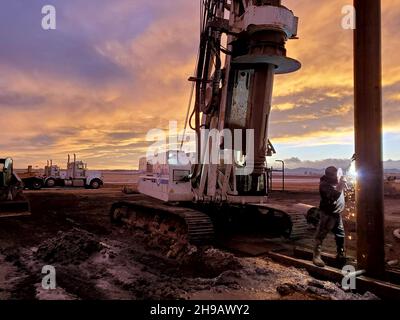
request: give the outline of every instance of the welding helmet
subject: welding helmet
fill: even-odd
[[[338,183],[343,175],[343,172],[341,168],[339,168],[339,169],[333,166],[329,167],[325,170],[325,176],[330,180],[333,182],[334,182]]]

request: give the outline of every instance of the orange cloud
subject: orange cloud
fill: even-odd
[[[182,127],[187,107],[190,88],[187,78],[193,74],[198,42],[198,1],[179,0],[160,2],[117,0],[112,2],[100,0],[87,0],[77,9],[71,2],[65,2],[60,9],[65,18],[58,35],[62,40],[39,34],[46,46],[44,51],[33,43],[27,48],[35,58],[28,62],[26,56],[19,57],[17,50],[7,58],[0,53],[0,105],[6,117],[1,117],[2,139],[0,146],[2,154],[14,156],[18,166],[42,165],[48,157],[63,162],[67,153],[77,152],[95,168],[135,168],[138,159],[146,150],[145,132],[153,128],[167,128],[169,120],[177,120]],[[288,41],[288,55],[301,61],[303,66],[298,73],[276,76],[270,131],[272,141],[282,146],[295,143],[317,146],[321,144],[352,144],[352,103],[353,69],[352,32],[341,28],[341,7],[349,2],[345,0],[287,0],[283,2],[300,17],[299,40]],[[400,88],[400,63],[398,37],[400,9],[395,0],[383,1],[383,72],[385,116],[385,131],[399,135],[400,114],[397,110]],[[24,48],[23,43],[36,38],[24,29],[11,40],[0,45],[0,52],[10,50],[16,41]],[[86,18],[96,8],[97,15]]]

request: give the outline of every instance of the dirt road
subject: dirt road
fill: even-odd
[[[106,188],[96,191],[82,189],[26,192],[32,207],[32,216],[28,217],[0,219],[0,299],[347,299],[374,298],[367,293],[364,297],[342,291],[336,284],[316,280],[309,276],[305,271],[281,266],[263,257],[248,257],[241,255],[235,255],[225,250],[212,247],[199,247],[189,246],[173,258],[169,253],[171,248],[162,241],[140,231],[124,227],[113,226],[109,221],[108,212],[111,205],[116,200],[141,198],[139,195],[124,195],[119,188]],[[41,272],[44,265],[54,266],[56,270],[57,289],[48,291],[43,289],[41,283],[43,276]]]

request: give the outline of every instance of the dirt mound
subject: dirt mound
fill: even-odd
[[[137,243],[142,242],[147,248],[149,252],[156,252],[172,266],[183,275],[190,278],[202,277],[208,279],[217,277],[222,273],[229,270],[237,270],[242,268],[239,259],[232,254],[220,250],[209,246],[197,246],[190,243],[183,239],[171,239],[160,233],[151,233],[147,234],[141,230],[134,230],[134,237]]]
[[[93,234],[83,230],[74,228],[73,230],[66,232],[59,232],[57,236],[42,243],[39,247],[36,254],[36,257],[48,263],[73,264],[77,264],[88,259],[93,254],[100,251],[102,247],[97,237]]]
[[[292,295],[296,293],[301,293],[311,298],[318,300],[379,300],[379,298],[371,293],[367,292],[362,295],[356,293],[346,292],[341,288],[338,285],[328,282],[321,281],[313,279],[314,280],[310,280],[305,284],[301,284],[285,283],[277,287],[277,292],[283,297],[287,297]]]
[[[196,277],[213,278],[220,276],[223,273],[227,271],[233,271],[241,269],[242,267],[238,258],[233,255],[229,253],[224,252],[214,248],[206,248],[196,247],[193,249],[186,255],[181,257],[181,267],[182,271],[190,272],[192,276]]]

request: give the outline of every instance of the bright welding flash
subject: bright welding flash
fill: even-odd
[[[352,162],[350,167],[348,171],[348,175],[354,178],[358,177],[357,176],[357,174],[355,162]]]

